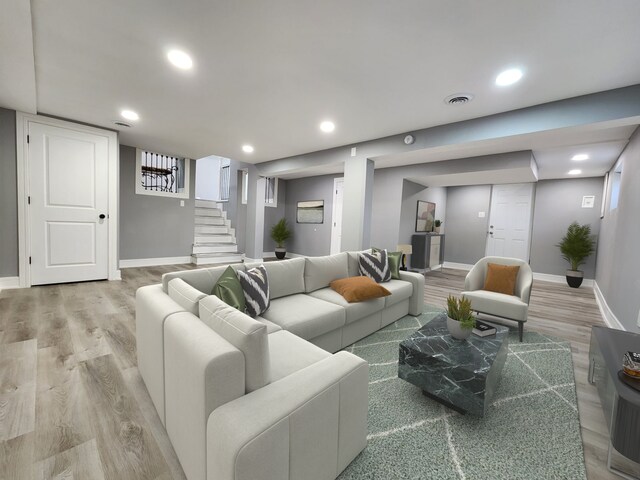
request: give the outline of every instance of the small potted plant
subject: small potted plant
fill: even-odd
[[[438,219],[434,220],[434,229],[435,233],[439,234],[441,230],[442,221]]]
[[[285,218],[281,218],[271,229],[271,237],[277,246],[275,249],[275,254],[278,259],[285,259],[286,253],[285,242],[292,237],[292,232],[289,230],[287,222]]]
[[[475,326],[475,320],[472,313],[471,304],[470,300],[463,297],[459,299],[450,295],[447,299],[447,327],[452,337],[461,340],[467,339]]]
[[[565,235],[557,246],[559,247],[563,258],[569,262],[571,268],[566,271],[566,279],[569,286],[573,288],[577,288],[581,286],[584,276],[584,272],[578,269],[594,251],[595,247],[595,241],[591,234],[591,228],[589,224],[581,225],[574,221],[568,228]]]

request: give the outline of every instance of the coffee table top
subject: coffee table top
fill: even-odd
[[[486,337],[481,337],[471,334],[466,341],[456,340],[449,334],[446,323],[446,316],[442,315],[429,322],[402,342],[400,347],[425,359],[430,358],[434,361],[454,366],[458,369],[470,370],[476,373],[481,373],[490,369],[509,331],[508,327],[495,325],[497,334]]]

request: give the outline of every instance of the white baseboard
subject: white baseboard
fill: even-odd
[[[602,316],[606,324],[611,328],[622,330],[626,330],[625,328],[613,312],[608,305],[604,296],[597,283],[598,282],[594,282],[593,288],[596,300]]]
[[[444,268],[449,268],[453,269],[469,271],[473,266],[474,265],[459,263],[445,261],[443,267]]]
[[[119,265],[120,268],[130,268],[139,267],[158,266],[165,265],[184,264],[191,263],[191,256],[182,256],[178,257],[164,257],[156,258],[134,259],[120,260]]]
[[[15,276],[17,277],[0,277],[0,293],[2,290],[9,289],[20,288],[20,286],[19,277]]]
[[[532,277],[536,280],[544,281],[554,283],[566,284],[566,277],[562,275],[558,275],[539,273],[534,272]],[[593,288],[594,284],[594,279],[584,279],[582,284],[583,286]]]

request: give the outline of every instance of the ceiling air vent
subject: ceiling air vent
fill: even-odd
[[[120,121],[114,121],[113,124],[120,127],[131,128],[132,125],[128,123]]]
[[[459,93],[448,96],[444,100],[445,103],[451,105],[460,105],[468,103],[473,100],[474,96],[472,94],[464,93]]]

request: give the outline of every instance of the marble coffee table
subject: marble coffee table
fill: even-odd
[[[508,345],[508,327],[498,326],[496,335],[482,338],[472,334],[467,340],[462,341],[451,338],[446,325],[446,317],[444,313],[427,324],[400,343],[398,377],[422,389],[425,395],[461,413],[483,416],[491,402],[492,397],[498,384],[507,355]]]

